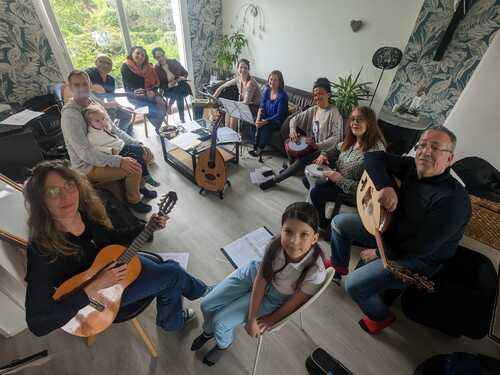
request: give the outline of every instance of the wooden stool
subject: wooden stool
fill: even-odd
[[[138,115],[142,115],[144,124],[145,134],[146,138],[148,138],[147,118],[146,116],[149,114],[149,108],[146,106],[138,108],[137,108],[133,111],[130,122],[133,126],[135,123],[137,114]]]

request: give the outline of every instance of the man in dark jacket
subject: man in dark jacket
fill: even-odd
[[[93,93],[98,99],[107,99],[105,107],[112,120],[119,119],[118,127],[130,135],[132,133],[133,125],[131,122],[132,113],[130,108],[123,107],[123,106],[116,102],[114,94],[116,86],[114,77],[111,76],[110,73],[113,67],[113,63],[110,57],[104,54],[100,54],[96,56],[95,67],[85,69],[88,75],[94,88]],[[97,85],[101,86],[104,92],[97,92],[94,87]]]
[[[462,185],[449,174],[456,142],[456,136],[444,126],[430,128],[424,132],[415,147],[416,153],[415,158],[393,155],[382,152],[366,153],[364,162],[365,167],[380,194],[379,201],[393,216],[390,227],[384,234],[384,241],[387,257],[397,265],[425,276],[432,276],[439,270],[442,264],[453,256],[470,216],[470,202],[466,191]],[[395,317],[383,302],[381,295],[385,290],[406,288],[405,284],[395,277],[393,273],[385,268],[376,249],[368,249],[361,252],[361,259],[365,264],[355,270],[346,278],[345,289],[366,315],[358,324],[369,333],[377,333],[395,321]],[[332,265],[335,269],[337,279],[348,273],[351,244],[353,240],[370,247],[376,247],[375,238],[365,230],[358,214],[339,214],[332,221]],[[393,187],[392,175],[401,181],[398,195]]]

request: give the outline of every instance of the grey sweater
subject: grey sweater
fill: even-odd
[[[72,168],[84,174],[88,174],[94,167],[120,167],[122,157],[118,155],[112,155],[100,151],[95,147],[91,145],[87,137],[88,130],[86,122],[81,113],[83,107],[71,100],[62,108],[61,122],[61,126],[66,146],[70,159]],[[126,145],[131,144],[135,144],[139,145],[140,143],[113,125],[111,132],[124,141]],[[96,102],[91,99],[92,104],[101,105]]]
[[[340,113],[336,107],[332,105],[329,105],[328,110],[327,126],[322,126],[320,127],[316,145],[322,152],[322,154],[325,154],[333,149],[342,141],[344,136],[343,119]],[[302,112],[299,113],[290,120],[290,132],[296,131],[297,127],[301,129],[305,132],[307,137],[313,137],[313,130],[312,132],[314,118],[318,107],[315,105]]]

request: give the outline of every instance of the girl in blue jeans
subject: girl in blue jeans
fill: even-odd
[[[318,243],[318,214],[311,204],[304,202],[296,202],[287,207],[282,217],[280,236],[276,237],[269,243],[262,261],[253,261],[241,268],[237,269],[216,286],[202,301],[201,308],[204,318],[203,331],[192,343],[191,350],[196,351],[214,337],[216,345],[204,356],[203,362],[210,366],[214,365],[232,343],[234,328],[244,323],[247,333],[253,337],[258,337],[306,302],[321,286],[325,278],[325,271],[322,260],[323,255]]]

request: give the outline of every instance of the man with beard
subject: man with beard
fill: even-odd
[[[443,263],[454,255],[471,212],[470,203],[467,193],[463,186],[449,174],[456,142],[456,136],[444,126],[431,127],[424,132],[415,147],[415,158],[393,155],[383,152],[372,152],[365,155],[364,165],[376,188],[380,192],[379,201],[386,210],[393,213],[391,224],[384,234],[384,242],[387,258],[397,265],[424,276],[430,277],[440,270]],[[384,302],[381,296],[384,291],[391,289],[402,289],[407,286],[391,272],[385,268],[377,250],[372,248],[361,251],[362,266],[348,274],[351,246],[353,240],[369,247],[376,247],[375,238],[366,231],[358,214],[344,213],[332,219],[331,264],[335,269],[337,281],[346,274],[345,290],[359,306],[365,315],[359,322],[361,328],[370,333],[377,333],[395,321],[395,316]],[[398,178],[401,182],[398,195],[393,187],[392,177]]]

